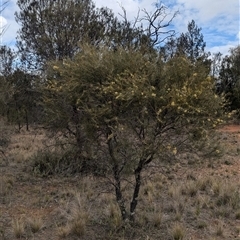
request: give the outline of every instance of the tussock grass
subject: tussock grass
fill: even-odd
[[[27,219],[27,223],[26,223],[28,227],[32,233],[36,233],[42,229],[44,225],[43,223],[43,219],[40,217],[31,217]]]
[[[12,227],[13,233],[16,238],[22,238],[24,236],[25,232],[26,224],[23,218],[18,218],[20,219],[13,219],[12,222]]]
[[[109,202],[111,203],[107,205],[109,205],[107,211],[108,219],[110,228],[116,230],[114,229],[118,229],[121,226],[123,222],[122,221],[121,215],[118,207],[115,202]]]
[[[217,224],[215,231],[215,234],[220,237],[223,237],[224,235],[224,225],[222,221],[219,221]]]
[[[10,198],[14,190],[14,181],[15,181],[13,177],[11,176],[0,176],[0,203],[5,204],[10,202]]]
[[[186,234],[186,230],[184,226],[181,224],[177,222],[178,223],[174,223],[170,230],[170,232],[169,232],[171,237],[172,237],[173,240],[183,240]]]
[[[62,211],[62,213],[67,221],[65,226],[61,226],[58,230],[58,235],[62,237],[64,237],[70,235],[74,235],[78,237],[80,237],[84,236],[89,218],[89,214],[85,208],[85,200],[79,193],[77,194],[76,194],[73,200],[67,205],[66,209]]]

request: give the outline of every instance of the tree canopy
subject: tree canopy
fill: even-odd
[[[85,45],[80,53],[70,60],[51,63],[47,80],[44,87],[44,101],[49,123],[58,130],[68,131],[74,135],[79,149],[79,154],[96,163],[100,175],[112,174],[117,200],[123,219],[133,218],[137,204],[137,200],[141,183],[142,172],[150,164],[157,164],[165,159],[166,153],[174,156],[177,152],[186,151],[199,151],[197,142],[204,140],[206,144],[209,139],[208,130],[213,129],[221,122],[223,100],[215,94],[213,89],[214,79],[208,76],[208,69],[201,61],[194,66],[191,61],[184,56],[177,56],[166,62],[162,61],[160,55],[145,55],[140,52],[133,50],[126,51],[119,48],[116,52],[105,47],[97,48]],[[128,173],[133,173],[135,178],[129,213],[128,214],[121,186]]]

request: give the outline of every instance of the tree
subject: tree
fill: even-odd
[[[17,45],[21,53],[23,59],[28,59],[28,62],[35,66],[46,63],[46,61],[57,60],[61,60],[65,58],[73,58],[75,54],[81,50],[79,47],[82,42],[97,46],[103,45],[115,49],[119,47],[141,49],[144,51],[162,42],[168,36],[174,34],[174,30],[165,30],[171,23],[176,14],[175,12],[169,20],[167,17],[167,8],[161,5],[157,5],[156,9],[151,15],[144,10],[145,16],[141,19],[137,16],[135,22],[130,22],[127,18],[126,12],[123,7],[122,19],[116,18],[110,9],[104,8],[97,9],[91,0],[60,0],[56,1],[48,0],[39,1],[33,0],[18,0],[18,4],[20,11],[15,14],[17,22],[22,26],[18,33],[18,40]],[[145,22],[143,27],[142,21]]]
[[[217,79],[219,75],[220,71],[222,58],[222,55],[219,51],[218,53],[214,53],[211,61],[212,62],[211,65],[211,76]]]
[[[201,61],[205,63],[209,68],[210,71],[210,64],[211,64],[210,60],[208,60],[209,55],[210,54],[205,51],[206,43],[205,43],[203,34],[201,32],[201,28],[199,28],[196,24],[194,20],[192,20],[192,21],[188,23],[188,30],[186,33],[182,33],[179,37],[175,38],[171,38],[163,47],[162,49],[162,53],[165,59],[171,58],[176,55],[180,56],[184,56],[189,59],[193,64],[197,61]]]
[[[14,70],[13,68],[13,64],[16,56],[15,55],[14,51],[6,46],[1,46],[0,49],[0,63],[1,61],[0,70],[0,110],[0,114],[4,116],[5,115],[7,115],[8,109],[7,105],[11,98],[12,94],[12,87],[9,81],[8,81],[10,77]]]
[[[235,110],[239,110],[240,108],[240,93],[239,89],[240,83],[240,68],[239,70],[240,62],[240,46],[237,46],[237,47],[230,49],[230,55],[225,56],[222,61],[218,79],[218,85],[217,85],[219,94],[220,93],[225,93],[229,101],[230,101],[231,109]]]
[[[214,129],[217,124],[221,122],[220,118],[222,114],[222,99],[213,93],[213,79],[208,76],[208,70],[202,62],[197,62],[194,67],[188,58],[181,56],[176,56],[167,62],[163,62],[156,54],[145,54],[140,51],[120,49],[112,50],[106,47],[96,48],[85,45],[80,53],[75,56],[72,60],[68,59],[63,62],[52,62],[49,67],[47,80],[44,87],[44,97],[45,107],[48,118],[48,123],[52,123],[60,131],[68,131],[73,134],[79,149],[80,159],[87,156],[88,162],[95,164],[99,174],[108,178],[113,186],[116,198],[123,220],[128,219],[134,221],[143,175],[148,166],[155,167],[165,161],[171,162],[176,154],[184,150],[198,153],[209,140],[208,130]],[[124,194],[124,186],[130,182],[132,187],[132,195],[129,200]]]
[[[7,76],[13,72],[13,64],[16,57],[16,53],[10,48],[6,46],[0,46],[0,59],[1,63],[0,68],[0,75],[5,76]]]
[[[208,57],[208,55],[205,51],[206,43],[204,42],[204,38],[202,33],[201,32],[201,28],[199,28],[196,24],[194,20],[192,20],[188,25],[188,30],[185,34],[181,34],[177,41],[177,48],[179,53],[181,54],[185,54],[191,61],[195,61],[204,58]]]
[[[34,117],[36,102],[40,95],[36,88],[36,84],[37,80],[39,80],[37,75],[29,72],[24,67],[24,62],[19,62],[17,59],[17,54],[10,48],[6,46],[2,46],[0,49],[0,59],[1,63],[0,70],[0,101],[1,109],[0,114],[7,117],[8,122],[17,123],[20,131],[20,129],[25,122],[27,130],[29,129],[29,123],[37,119]]]
[[[29,124],[33,122],[41,123],[41,113],[39,112],[40,108],[38,105],[40,102],[41,93],[36,89],[35,82],[39,82],[38,81],[39,76],[29,73],[25,72],[19,68],[16,69],[8,80],[10,82],[12,89],[12,96],[11,100],[7,103],[8,108],[8,112],[11,122],[17,123],[19,132],[23,125],[26,125],[26,130],[29,130]]]
[[[87,40],[93,44],[99,43],[109,29],[110,25],[113,20],[113,15],[109,10],[105,9],[96,10],[94,5],[91,0],[71,0],[67,1],[63,0],[56,1],[48,0],[39,1],[33,0],[18,0],[17,4],[20,8],[20,12],[15,14],[17,22],[22,26],[18,33],[18,40],[17,44],[20,51],[25,53],[24,57],[32,57],[36,61],[42,62],[59,59],[60,60],[67,57],[72,58],[79,49],[78,43],[84,40]]]

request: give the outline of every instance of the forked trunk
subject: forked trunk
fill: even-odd
[[[135,210],[137,206],[138,202],[138,198],[141,184],[141,174],[143,167],[143,161],[140,161],[138,166],[135,170],[135,185],[132,200],[130,204],[130,214],[129,219],[130,221],[134,221],[135,219]]]

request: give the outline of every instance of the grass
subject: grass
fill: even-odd
[[[25,221],[21,218],[17,219],[13,219],[12,222],[12,228],[14,235],[16,238],[20,238],[24,236],[25,232],[25,228],[26,226]]]
[[[43,219],[40,217],[32,217],[27,220],[27,225],[32,233],[36,233],[42,229],[44,225],[43,223]]]
[[[226,240],[237,238],[240,232],[238,222],[240,218],[240,186],[238,175],[234,174],[239,165],[238,156],[235,160],[232,156],[225,155],[226,160],[231,161],[232,165],[225,165],[223,158],[210,164],[214,167],[208,168],[208,161],[189,165],[186,159],[171,168],[155,169],[150,169],[144,174],[136,214],[136,220],[134,224],[129,224],[122,221],[119,209],[116,203],[112,185],[105,179],[85,174],[71,173],[71,169],[67,168],[67,174],[59,174],[58,160],[51,165],[55,172],[54,174],[46,174],[37,170],[37,164],[34,172],[32,167],[34,156],[37,163],[42,159],[46,165],[56,157],[60,156],[53,153],[61,153],[57,147],[51,148],[50,145],[54,145],[54,140],[49,138],[43,130],[33,130],[16,133],[13,128],[12,135],[9,135],[11,131],[8,127],[8,144],[3,147],[10,165],[2,165],[2,175],[0,179],[0,238],[8,240],[13,239],[53,239],[57,236],[62,239],[96,239],[96,235],[100,239],[110,239],[114,240],[127,239],[140,240],[171,239],[175,240],[186,239],[197,239],[201,240],[220,239]],[[132,195],[130,191],[132,182],[125,182],[123,187],[127,203]],[[45,150],[49,150],[50,158],[44,160],[39,153],[43,154]],[[227,147],[233,136],[226,136],[224,143]],[[235,148],[231,144],[231,149]]]
[[[186,232],[185,228],[182,224],[178,223],[175,223],[172,227],[170,231],[170,236],[171,236],[173,240],[183,240],[186,234]]]
[[[81,237],[85,235],[89,215],[85,208],[84,204],[84,198],[82,198],[80,193],[76,194],[73,200],[66,206],[65,210],[63,210],[63,217],[67,219],[65,226],[61,226],[59,229],[58,235],[62,237],[70,235],[74,235],[78,237]]]

